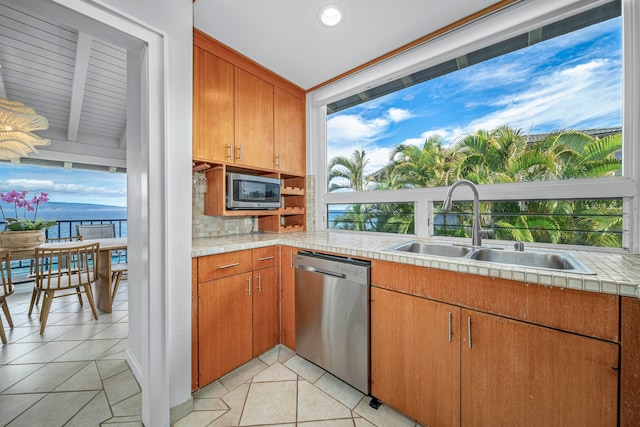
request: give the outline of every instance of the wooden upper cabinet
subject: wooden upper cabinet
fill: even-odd
[[[235,72],[235,133],[234,160],[235,164],[267,169],[273,169],[273,85],[241,69],[236,67]]]
[[[283,172],[290,173],[296,175],[305,175],[306,165],[305,124],[305,102],[300,98],[296,97],[281,89],[276,87],[274,90],[274,169]]]
[[[194,47],[193,106],[193,158],[197,160],[227,162],[231,161],[230,150],[234,140],[234,66],[216,56],[197,46]]]
[[[296,176],[305,176],[305,150],[306,139],[305,92],[306,91],[194,28],[193,160],[232,165],[261,172],[274,171]]]

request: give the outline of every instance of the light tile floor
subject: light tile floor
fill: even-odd
[[[415,427],[420,425],[383,404],[377,411],[369,406],[370,398],[317,366],[305,360],[286,347],[277,345],[275,348],[254,359],[194,394],[194,411],[175,423],[174,427],[227,426],[265,426],[346,427]]]
[[[54,300],[45,333],[39,335],[39,307],[28,317],[32,285],[18,285],[16,293],[7,298],[15,328],[10,330],[3,313],[3,321],[9,344],[0,345],[0,426],[49,426],[53,427],[122,426],[141,426],[141,391],[125,360],[125,351],[128,346],[128,321],[127,282],[122,281],[111,314],[99,312],[98,320],[93,319],[86,297],[82,308],[76,297],[67,297]]]
[[[9,297],[8,301],[15,327],[11,330],[3,319],[9,343],[0,347],[0,426],[34,427],[141,426],[141,391],[125,360],[125,351],[128,345],[128,321],[127,282],[123,281],[120,286],[111,314],[100,313],[97,321],[92,318],[87,302],[82,308],[74,297],[55,299],[44,335],[39,334],[38,310],[29,318],[27,314],[31,294],[28,288]],[[419,425],[384,405],[375,410],[369,406],[370,398],[283,346],[275,347],[194,394],[194,410],[174,423],[174,427],[243,426],[372,427],[413,427]]]

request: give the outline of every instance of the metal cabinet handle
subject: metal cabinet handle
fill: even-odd
[[[228,145],[229,151],[229,156],[228,154],[229,159],[233,160],[233,145],[232,143]]]
[[[247,292],[248,290],[248,295],[251,296],[251,276],[248,276],[247,279],[248,283]]]
[[[293,268],[293,250],[290,250],[290,267]]]
[[[237,160],[242,161],[242,144],[240,144],[238,150],[239,153],[238,158]]]
[[[276,157],[277,161],[276,162],[276,168],[280,168],[280,154],[277,154]]]
[[[258,292],[261,292],[261,274],[258,274]]]
[[[471,349],[472,347],[472,341],[471,322],[471,317],[468,317],[467,321],[468,337],[468,348]]]
[[[259,261],[263,261],[270,260],[275,258],[275,256],[270,256],[266,257],[263,257],[259,258]]]
[[[240,264],[238,263],[232,263],[230,264],[219,266],[219,269],[224,269],[237,266]]]
[[[448,314],[448,342],[451,343],[452,341],[452,314],[450,311]]]

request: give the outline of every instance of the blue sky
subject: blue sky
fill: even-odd
[[[542,133],[562,129],[581,129],[622,126],[621,21],[618,17],[508,54],[405,89],[331,115],[327,120],[328,143],[328,160],[336,156],[350,156],[354,149],[364,149],[370,162],[367,172],[373,172],[388,163],[390,150],[399,144],[422,145],[426,137],[438,133],[448,145],[465,135],[481,130],[490,130],[502,125],[521,129],[525,133]]]
[[[11,190],[28,190],[30,197],[35,192],[43,191],[49,193],[49,199],[53,202],[86,203],[126,207],[126,174],[72,169],[66,170],[59,168],[19,165],[20,166],[0,162],[0,192],[6,193]]]

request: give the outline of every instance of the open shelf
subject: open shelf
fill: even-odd
[[[263,171],[252,169],[245,169],[223,164],[208,164],[209,168],[200,165],[198,169],[203,170],[206,175],[208,188],[205,197],[204,214],[211,216],[234,217],[242,217],[253,216],[258,217],[260,230],[279,233],[299,231],[304,231],[306,222],[305,201],[305,177],[269,171]],[[273,210],[227,210],[225,202],[226,172],[235,172],[281,179],[281,208]]]

